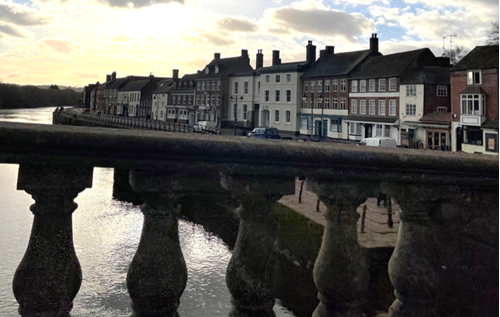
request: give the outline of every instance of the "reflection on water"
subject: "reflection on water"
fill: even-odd
[[[81,288],[74,301],[72,317],[115,317],[131,315],[130,301],[126,287],[126,277],[128,266],[134,255],[140,238],[143,216],[137,206],[112,199],[113,169],[94,168],[93,188],[83,191],[75,200],[79,206],[73,215],[74,241],[76,252],[82,267],[83,280]],[[199,316],[226,316],[230,310],[230,296],[225,283],[225,273],[231,254],[227,246],[220,238],[208,231],[202,226],[182,219],[179,223],[180,242],[188,269],[188,283],[182,296],[179,312],[182,317]],[[0,164],[0,316],[17,316],[17,303],[12,292],[12,281],[14,273],[24,254],[28,243],[33,216],[28,207],[34,202],[26,192],[16,190],[18,165]],[[53,108],[40,108],[38,109],[0,110],[0,120],[50,124]],[[294,316],[277,301],[275,311],[277,316]]]
[[[0,121],[20,122],[25,123],[48,124],[52,124],[52,113],[57,107],[43,107],[45,108],[21,109],[0,109]]]

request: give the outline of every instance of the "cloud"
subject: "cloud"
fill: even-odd
[[[287,6],[274,9],[268,9],[265,14],[264,20],[267,25],[266,27],[272,33],[290,34],[291,32],[332,37],[342,37],[351,42],[356,37],[371,33],[375,30],[375,23],[361,14],[355,13],[349,13],[328,8],[316,1],[305,1],[291,6]]]
[[[237,32],[254,32],[258,29],[258,25],[256,23],[245,18],[235,18],[227,17],[217,20],[215,23],[218,28],[223,30]]]
[[[27,38],[27,36],[24,32],[19,29],[8,24],[4,24],[0,23],[0,34],[2,33],[9,36],[21,38]]]
[[[47,24],[49,22],[49,18],[40,15],[30,9],[19,5],[7,4],[0,4],[0,21],[14,24],[24,26],[35,26]]]
[[[5,76],[6,78],[10,78],[19,79],[24,77],[27,75],[23,72],[19,71],[15,71],[10,73]]]
[[[370,5],[377,2],[381,2],[386,5],[389,5],[389,0],[333,0],[333,3],[338,4],[336,5],[342,4],[346,4],[351,6],[364,5]]]
[[[156,4],[162,4],[177,3],[183,5],[185,4],[185,0],[97,0],[102,3],[103,3],[112,7],[125,8],[141,8],[148,7],[152,6]]]
[[[43,46],[59,53],[69,54],[76,53],[80,52],[82,47],[81,45],[77,43],[72,40],[63,39],[59,38],[47,38],[40,41],[40,44]]]

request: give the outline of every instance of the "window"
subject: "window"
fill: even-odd
[[[233,94],[238,94],[238,82],[234,82],[234,85]]]
[[[340,91],[346,91],[346,79],[341,79],[340,82]]]
[[[202,83],[202,89],[204,92],[206,87],[206,83],[204,80]]]
[[[330,131],[333,132],[342,132],[342,119],[340,118],[336,118],[338,119],[331,119],[330,124]]]
[[[360,100],[360,114],[366,114],[366,100]]]
[[[217,73],[219,72],[219,68],[218,65],[215,65],[215,67],[214,72]]]
[[[259,81],[257,81],[257,94],[260,95],[261,91],[261,82]]]
[[[315,92],[315,81],[311,81],[311,92]]]
[[[463,94],[461,96],[462,114],[465,115],[485,115],[485,100],[484,95],[475,94],[467,95]]]
[[[351,102],[351,113],[353,114],[357,114],[357,100],[355,99],[354,98]]]
[[[352,92],[357,92],[358,90],[358,82],[357,80],[353,80],[352,82],[352,86],[351,88]]]
[[[325,83],[324,91],[327,92],[331,91],[330,90],[330,80],[326,80]]]
[[[384,137],[390,137],[390,126],[388,125],[384,125]]]
[[[214,81],[212,81],[211,90],[215,90],[216,88],[216,82]]]
[[[360,92],[366,92],[366,80],[360,80]]]
[[[246,122],[247,118],[247,105],[245,104],[243,104],[243,114],[242,112],[243,120],[245,120]]]
[[[291,83],[292,79],[292,78],[291,74],[286,74],[286,81],[287,83]]]
[[[392,116],[396,116],[396,100],[389,100],[389,115]]]
[[[379,108],[378,115],[385,116],[386,114],[386,104],[385,100],[379,100]]]
[[[309,83],[310,82],[306,81],[304,83],[304,92],[308,92]]]
[[[375,79],[370,79],[369,82],[369,90],[370,92],[374,92],[376,89],[375,90],[376,86]]]
[[[323,91],[322,86],[323,88],[323,84],[322,81],[319,81],[318,84],[318,92],[322,92]]]
[[[377,137],[381,137],[383,132],[383,125],[381,124],[376,124],[376,135]]]
[[[309,129],[308,122],[309,121],[307,117],[301,117],[300,122],[300,128],[301,130],[305,130]]]
[[[332,101],[332,109],[337,109],[338,107],[337,102],[337,98],[333,98]]]
[[[266,75],[265,78],[265,82],[266,84],[270,83],[270,75]]]
[[[390,78],[389,81],[389,91],[396,91],[397,89],[397,82],[396,78]]]
[[[275,75],[275,83],[280,83],[281,82],[280,75]]]
[[[221,86],[221,81],[217,81],[217,90],[220,90]]]
[[[378,82],[378,91],[382,91],[382,92],[386,90],[387,88],[387,81],[384,79],[379,79]]]
[[[468,71],[467,74],[467,84],[470,85],[476,85],[481,84],[481,73],[479,70],[475,70],[473,71]]]
[[[407,85],[406,88],[406,96],[408,97],[412,97],[416,96],[416,85]]]
[[[275,90],[275,102],[279,102],[280,100],[280,90]]]
[[[330,98],[325,98],[324,101],[324,105],[325,109],[331,109],[330,106]]]
[[[243,93],[246,94],[248,94],[248,83],[246,80],[244,83],[244,89]]]
[[[270,94],[269,90],[265,90],[265,101],[268,102],[270,101]]]
[[[362,131],[362,125],[359,123],[351,123],[350,126],[350,134],[353,135],[361,135]]]
[[[447,86],[442,86],[438,85],[437,88],[437,96],[446,97],[447,95]]]
[[[346,108],[346,100],[345,98],[341,98],[340,101],[340,108],[341,110],[345,110]]]
[[[285,120],[286,120],[285,122],[289,124],[291,123],[291,111],[289,110],[285,110]]]
[[[174,119],[176,118],[176,110],[174,109],[169,109],[167,113],[167,118]]]
[[[369,114],[371,115],[375,115],[376,111],[375,110],[375,100],[369,100]]]
[[[338,80],[333,80],[332,83],[332,90],[333,92],[337,92],[338,90]]]
[[[483,145],[483,131],[478,127],[474,127],[466,126],[463,131],[463,143],[474,145]]]
[[[415,116],[416,114],[416,105],[414,104],[406,104],[406,116]]]
[[[279,114],[280,116],[279,110],[274,110],[274,115],[275,123],[279,123]]]
[[[447,112],[447,108],[445,107],[437,107],[436,112],[445,113]]]
[[[286,102],[291,102],[291,90],[287,89],[286,92]]]

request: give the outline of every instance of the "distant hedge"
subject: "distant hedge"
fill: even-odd
[[[69,89],[43,89],[33,86],[22,86],[11,84],[6,84],[0,83],[0,109],[32,108],[40,107],[61,106],[82,106],[82,93]]]

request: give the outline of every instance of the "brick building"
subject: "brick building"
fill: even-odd
[[[461,151],[469,153],[494,154],[498,155],[498,127],[499,105],[499,46],[494,44],[489,46],[477,46],[456,65],[451,70],[451,94],[453,139],[452,141],[453,151]]]

